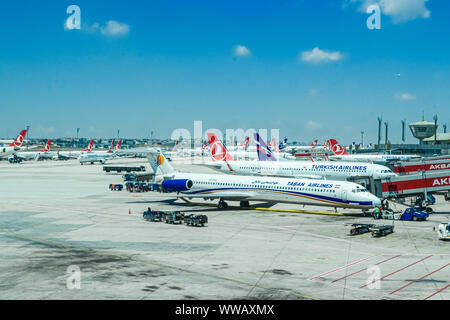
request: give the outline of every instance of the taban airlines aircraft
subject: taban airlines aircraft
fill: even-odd
[[[52,141],[53,140],[49,139],[43,148],[37,151],[24,151],[22,152],[20,151],[15,154],[15,157],[17,157],[23,160],[36,160],[36,161],[43,158],[51,158],[52,156],[49,152]]]
[[[233,201],[240,201],[241,207],[248,207],[251,201],[267,201],[279,203],[289,203],[305,205],[315,205],[333,207],[368,209],[381,205],[381,201],[360,185],[350,182],[272,177],[255,177],[249,176],[189,173],[177,172],[169,163],[159,149],[147,149],[146,153],[149,163],[155,174],[155,183],[160,184],[162,189],[167,192],[176,192],[178,197],[212,199],[218,199],[218,209],[227,209],[226,200]]]
[[[334,139],[331,139],[326,142],[326,144],[334,155],[328,157],[332,160],[354,161],[371,162],[385,164],[389,162],[396,161],[418,160],[422,158],[418,155],[405,155],[383,154],[351,154],[347,153],[345,149]]]
[[[218,161],[205,164],[207,166],[223,172],[233,173],[243,175],[258,175],[318,179],[326,179],[344,181],[354,178],[361,177],[372,177],[375,179],[387,178],[397,175],[388,168],[381,165],[364,162],[356,162],[352,163],[333,161],[317,161],[313,162],[305,161],[277,161],[277,157],[268,147],[258,133],[255,133],[255,140],[257,143],[257,152],[259,157],[259,161],[230,161],[225,157],[222,161]]]
[[[25,138],[27,131],[28,130],[22,130],[20,133],[12,143],[7,146],[3,147],[0,148],[0,158],[7,158],[13,155],[18,151],[21,150],[21,147]]]

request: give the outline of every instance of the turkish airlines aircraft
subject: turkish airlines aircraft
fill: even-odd
[[[331,162],[327,161],[317,161],[313,162],[305,161],[277,161],[276,157],[265,144],[265,143],[256,132],[255,136],[258,146],[259,161],[226,161],[225,160],[204,164],[221,172],[245,175],[256,175],[303,178],[316,179],[326,179],[344,181],[354,178],[371,177],[375,179],[381,179],[396,176],[389,168],[381,165],[363,162],[356,162],[352,163],[335,161]]]
[[[50,158],[54,156],[49,153],[52,141],[53,140],[49,139],[43,148],[37,151],[26,151],[20,152],[20,151],[15,154],[15,156],[23,160],[37,160],[45,158]]]
[[[267,201],[279,203],[290,203],[302,205],[314,205],[334,207],[368,209],[381,205],[381,201],[360,185],[350,182],[272,177],[258,177],[234,175],[201,174],[177,172],[169,163],[159,149],[147,149],[147,158],[155,174],[155,183],[160,184],[162,190],[169,192],[176,192],[178,197],[212,199],[219,199],[218,207],[225,210],[228,206],[225,200],[234,201],[240,201],[241,207],[248,207],[251,201]]]
[[[394,161],[418,160],[422,158],[418,155],[405,155],[383,154],[367,154],[363,153],[359,154],[351,154],[347,153],[345,149],[334,139],[330,139],[326,143],[330,150],[334,155],[330,156],[331,160],[356,161],[369,162],[384,164]]]
[[[3,147],[0,148],[0,158],[7,158],[13,155],[18,151],[21,150],[21,147],[25,138],[27,131],[28,130],[22,130],[20,133],[12,143],[7,146]]]
[[[78,159],[82,154],[92,152],[92,150],[94,143],[94,139],[92,139],[86,148],[85,148],[80,151],[59,151],[58,150],[57,155],[54,156],[54,159]]]
[[[258,157],[257,152],[251,151],[237,151],[229,152],[227,148],[223,144],[214,133],[207,133],[209,146],[213,161],[224,161],[222,160],[231,161],[235,161],[235,159],[246,160],[256,160]]]

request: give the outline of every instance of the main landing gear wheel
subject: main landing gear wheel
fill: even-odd
[[[218,204],[218,209],[221,210],[226,210],[228,208],[228,204],[225,201],[221,199]]]
[[[250,206],[249,201],[240,201],[240,207],[247,208]]]

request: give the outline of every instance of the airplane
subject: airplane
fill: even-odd
[[[81,151],[77,150],[73,151],[58,151],[56,155],[53,158],[56,160],[69,159],[78,159],[82,154],[92,152],[92,150],[94,143],[94,139],[92,139],[86,148],[82,149]]]
[[[112,159],[118,157],[118,154],[115,153],[120,150],[122,144],[122,140],[118,140],[120,141],[115,146],[115,139],[113,139],[110,147],[109,150],[105,151],[90,152],[90,153],[81,154],[78,159],[80,162],[80,164],[89,163],[93,164],[94,162],[98,162],[101,164],[105,164],[107,160]],[[129,154],[126,151],[119,154],[123,155],[124,156]]]
[[[23,160],[36,160],[47,158],[51,159],[52,157],[53,156],[49,153],[51,144],[53,139],[49,139],[43,148],[37,151],[20,151],[15,154],[15,157],[19,158]]]
[[[329,156],[330,160],[356,161],[369,162],[384,164],[394,161],[399,161],[418,160],[422,158],[418,155],[406,155],[384,154],[365,154],[367,153],[359,154],[350,154],[334,139],[330,139],[326,143],[330,151],[335,155]]]
[[[317,179],[324,179],[346,181],[354,178],[371,177],[375,179],[381,179],[398,176],[387,167],[381,165],[364,162],[356,162],[352,163],[335,161],[331,162],[327,161],[317,161],[313,162],[305,161],[277,161],[276,156],[270,150],[257,132],[254,137],[257,142],[258,148],[259,161],[230,161],[226,159],[210,163],[204,165],[222,172],[243,175],[255,175]]]
[[[214,161],[221,161],[225,159],[227,161],[235,161],[237,159],[256,160],[258,156],[256,152],[245,151],[237,151],[229,152],[227,148],[223,144],[214,133],[207,132],[207,135],[213,162]]]
[[[4,146],[0,148],[0,158],[8,158],[13,155],[18,151],[20,150],[27,132],[26,128],[25,130],[22,130],[13,142],[7,146]]]
[[[317,139],[312,143],[308,146],[296,146],[298,145],[288,146],[286,145],[287,141],[287,137],[286,139],[285,137],[281,143],[280,142],[279,149],[293,154],[298,152],[305,153],[315,153],[327,151],[328,149],[326,145],[317,145],[318,141]]]
[[[168,159],[171,160],[178,157],[181,158],[186,157],[203,156],[208,153],[208,146],[205,140],[204,142],[203,142],[201,147],[195,148],[186,148],[180,147],[179,140],[176,140],[174,148],[170,151],[163,151],[163,152]]]
[[[363,209],[368,209],[382,205],[380,199],[370,193],[362,186],[352,182],[340,181],[269,177],[258,177],[234,175],[206,174],[179,172],[174,169],[169,163],[159,149],[147,149],[146,153],[149,163],[155,174],[155,183],[160,184],[160,188],[166,192],[176,192],[178,198],[188,198],[219,199],[218,208],[224,211],[228,206],[225,200],[234,201],[240,201],[240,207],[248,207],[251,201],[268,201],[278,203],[290,203],[294,204]]]
[[[94,164],[95,162],[99,162],[100,164],[104,164],[110,159],[116,158],[118,156],[114,153],[99,153],[95,152],[97,153],[89,153],[81,154],[78,159],[81,165],[85,164],[86,163]]]

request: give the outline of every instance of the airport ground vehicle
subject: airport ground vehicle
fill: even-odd
[[[189,214],[191,215],[184,216],[184,224],[187,226],[199,226],[203,227],[207,222],[208,224],[208,219],[206,215],[199,215]]]
[[[182,224],[184,219],[184,214],[179,211],[168,211],[170,212],[165,212],[164,217],[164,219],[165,223],[172,224]]]
[[[160,222],[163,220],[164,216],[164,212],[160,211],[152,211],[151,208],[148,208],[148,210],[143,212],[143,219],[154,222]]]
[[[110,184],[109,187],[111,191],[122,191],[123,187],[123,185],[121,184]]]
[[[378,226],[371,228],[372,236],[373,237],[380,237],[394,232],[394,226],[392,225],[385,225],[383,226]]]
[[[376,226],[373,224],[362,224],[356,223],[351,225],[352,227],[352,229],[350,231],[350,235],[356,235],[365,233],[370,232],[371,228],[373,228]]]
[[[399,212],[395,212],[391,209],[384,209],[376,208],[373,213],[373,218],[376,219],[398,220],[413,221],[419,221],[426,220],[429,216],[429,214],[423,211],[419,207],[411,207],[406,209],[403,213]]]
[[[103,166],[103,171],[108,172],[110,172],[114,171],[120,173],[123,171],[128,173],[133,172],[137,172],[146,171],[146,170],[145,166]]]
[[[149,184],[144,182],[126,182],[125,185],[126,190],[130,192],[146,192],[151,190],[152,186],[152,185]]]
[[[438,235],[440,240],[450,240],[450,223],[440,223],[438,227]]]

